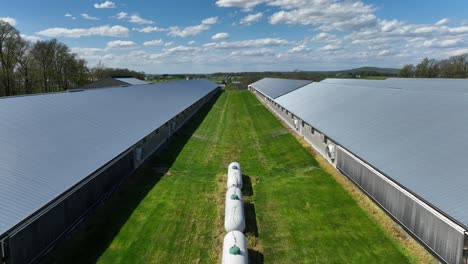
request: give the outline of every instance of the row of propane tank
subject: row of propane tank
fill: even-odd
[[[225,200],[225,229],[227,233],[224,239],[223,246],[223,251],[222,264],[244,264],[248,263],[248,252],[246,238],[242,232],[245,230],[245,223],[244,206],[242,194],[242,178],[241,167],[238,162],[233,162],[228,166],[227,189]]]

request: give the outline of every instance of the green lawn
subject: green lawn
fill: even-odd
[[[224,191],[220,182],[230,161],[238,160],[242,165],[248,191],[248,198],[252,204],[246,207],[251,245],[255,244],[255,251],[250,252],[256,262],[275,263],[412,263],[412,258],[378,226],[375,220],[362,210],[351,197],[332,177],[319,167],[315,160],[259,101],[247,91],[226,91],[213,104],[205,107],[187,127],[183,128],[169,147],[151,160],[118,192],[68,241],[55,251],[47,261],[59,263],[219,263],[220,238],[224,232],[219,222],[224,217],[217,214]]]

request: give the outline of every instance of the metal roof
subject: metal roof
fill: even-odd
[[[142,85],[137,89],[119,88],[110,88],[19,97],[0,98],[0,235],[7,231],[69,189],[175,116],[216,88],[217,85],[206,80],[191,80],[166,83]]]
[[[426,78],[390,78],[383,80],[348,79],[341,79],[329,78],[322,81],[324,83],[330,83],[346,85],[364,86],[378,88],[404,89],[405,90],[427,92],[449,93],[464,94],[468,94],[468,79],[458,79]]]
[[[468,205],[467,201],[468,185],[468,156],[465,152],[468,148],[468,95],[448,93],[421,92],[397,89],[378,89],[369,87],[333,84],[320,82],[310,84],[274,100],[305,121],[397,182],[464,225],[468,227]]]
[[[274,99],[306,85],[313,82],[309,80],[298,80],[288,79],[268,78],[264,78],[260,80],[249,85],[272,99]]]
[[[127,83],[131,85],[136,85],[147,84],[149,83],[142,80],[135,78],[127,77],[123,77],[121,78],[112,78],[119,81]]]

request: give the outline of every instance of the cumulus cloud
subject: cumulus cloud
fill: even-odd
[[[94,8],[100,9],[107,8],[115,8],[116,6],[114,2],[109,1],[105,1],[105,2],[98,4],[100,3],[95,3],[94,6]]]
[[[262,49],[250,50],[240,50],[232,51],[230,55],[233,56],[272,56],[275,54],[273,50],[272,49],[264,48],[260,48]]]
[[[379,52],[378,55],[379,56],[387,56],[392,55],[392,52],[389,50],[383,50]]]
[[[424,41],[423,45],[426,47],[433,48],[441,48],[456,47],[461,45],[464,44],[464,39],[462,38],[458,38],[454,39],[433,39]]]
[[[99,20],[99,19],[98,17],[94,17],[86,13],[82,13],[81,15],[84,19],[91,20]]]
[[[342,47],[337,45],[327,45],[319,49],[322,51],[334,51],[342,49]]]
[[[250,25],[258,21],[263,17],[263,13],[260,12],[255,14],[250,14],[246,16],[240,20],[239,24],[246,25]]]
[[[139,32],[146,33],[159,32],[168,31],[169,29],[157,27],[158,26],[146,26],[148,27],[140,28],[133,28],[133,30],[135,30]]]
[[[217,23],[218,21],[218,17],[211,17],[207,18],[203,20],[202,19],[202,24],[207,25],[212,25]]]
[[[167,47],[170,46],[171,46],[175,43],[173,42],[167,42],[163,45]]]
[[[10,24],[12,26],[16,26],[17,24],[17,23],[16,19],[9,17],[0,17],[0,21],[6,22]]]
[[[301,45],[294,47],[287,51],[290,53],[301,53],[309,51],[310,49],[308,48],[304,45]]]
[[[313,41],[320,42],[335,42],[339,41],[339,40],[336,35],[325,32],[320,32],[312,38]]]
[[[71,29],[67,28],[51,28],[39,31],[35,34],[49,37],[66,37],[77,38],[87,36],[97,36],[120,37],[127,37],[129,33],[129,29],[125,27],[119,25],[111,26],[106,25],[106,26],[93,27],[89,28],[75,28]]]
[[[132,41],[114,40],[116,41],[111,41],[107,43],[106,49],[129,49],[136,48],[138,45]]]
[[[144,42],[143,45],[146,46],[162,46],[164,43],[165,42],[161,39],[157,39],[159,40],[153,40]]]
[[[287,40],[278,38],[263,38],[261,39],[256,39],[239,41],[227,42],[219,42],[207,43],[203,45],[203,47],[211,49],[238,49],[258,47],[277,46],[282,46],[291,45],[291,42]]]
[[[444,18],[435,23],[436,26],[441,26],[447,24],[450,20],[448,18]]]
[[[139,24],[154,24],[154,21],[150,20],[144,19],[137,15],[133,15],[131,16],[130,17],[129,22]]]
[[[189,45],[194,45],[196,42],[192,40],[193,41],[189,41],[188,44]]]
[[[216,3],[217,6],[222,7],[236,7],[241,8],[246,11],[248,11],[259,4],[265,2],[265,0],[217,0]]]
[[[114,16],[116,17],[114,18],[121,19],[127,18],[128,14],[129,13],[124,12],[120,12]]]
[[[170,32],[167,34],[170,36],[176,37],[180,37],[185,38],[185,37],[194,36],[200,34],[201,32],[209,30],[210,28],[209,26],[204,24],[200,24],[200,25],[185,27],[186,28],[172,27],[170,28]]]
[[[64,17],[68,17],[74,20],[77,18],[75,17],[71,14],[70,13],[66,13],[64,16]]]
[[[222,33],[218,33],[212,36],[211,39],[213,40],[217,40],[226,39],[230,37],[231,36],[227,33],[223,32]]]

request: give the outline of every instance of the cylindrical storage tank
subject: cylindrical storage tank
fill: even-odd
[[[242,194],[240,189],[236,187],[232,187],[226,192],[225,209],[225,230],[228,232],[236,230],[242,232],[245,228],[245,221],[244,206],[242,198]]]
[[[242,175],[240,171],[241,170],[230,170],[229,172],[228,170],[227,187],[228,188],[235,186],[234,187],[242,188]]]
[[[229,164],[228,169],[228,173],[232,170],[238,170],[241,174],[241,167],[239,163],[237,162],[233,162]]]
[[[248,264],[248,251],[246,237],[241,232],[237,231],[233,231],[228,233],[227,233],[224,239],[223,245],[223,249],[222,264]]]

